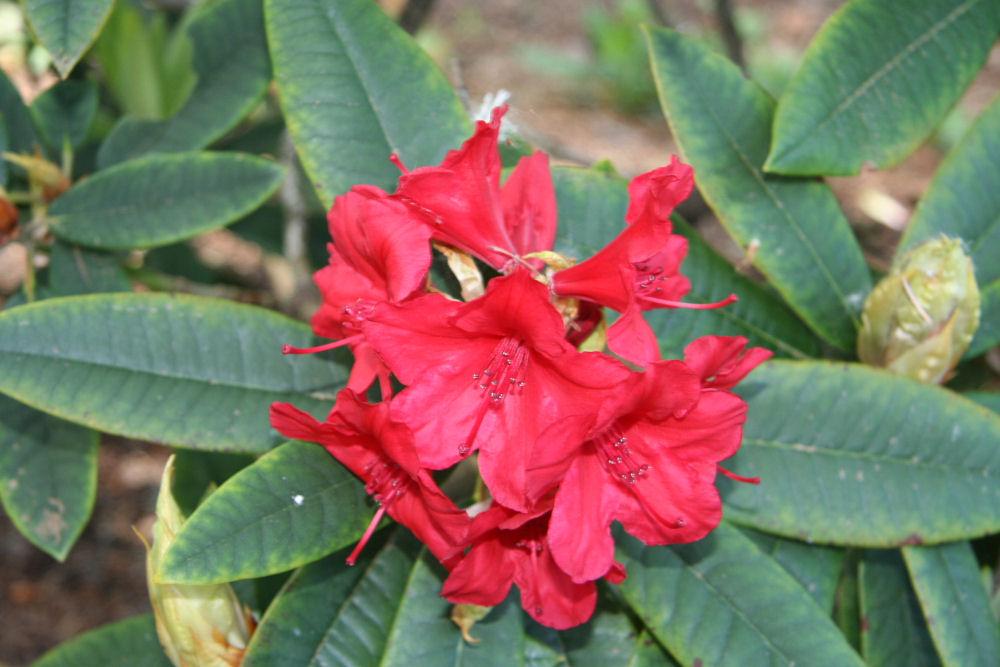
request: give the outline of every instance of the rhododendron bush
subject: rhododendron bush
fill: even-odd
[[[98,123],[99,85],[128,110],[120,57],[107,45],[124,31],[131,10],[95,0],[68,35],[51,27],[70,18],[68,6],[25,1],[26,17],[63,78],[26,108],[8,79],[0,77],[3,241],[23,247],[31,268],[0,314],[0,500],[22,535],[58,560],[65,558],[91,515],[100,431],[175,448],[163,474],[151,544],[137,538],[136,559],[146,558],[151,613],[102,627],[51,650],[38,664],[312,665],[422,664],[1000,664],[1000,427],[995,348],[1000,342],[1000,198],[1000,102],[989,104],[941,165],[901,239],[887,274],[872,269],[824,177],[890,167],[910,155],[941,122],[984,62],[1000,31],[1000,6],[987,0],[851,0],[822,27],[777,101],[704,41],[660,26],[643,29],[654,80],[679,156],[664,148],[661,166],[626,180],[611,167],[562,165],[518,136],[517,93],[470,116],[442,72],[375,2],[358,0],[217,0],[190,9],[182,21],[196,77],[163,85],[177,97],[155,121],[126,115],[112,125]],[[277,238],[294,274],[311,275],[317,289],[307,324],[259,305],[197,294],[192,277],[178,278],[178,243],[225,226],[264,245]],[[746,257],[736,267],[714,251],[675,210],[698,190]],[[77,63],[97,35],[103,80]]]

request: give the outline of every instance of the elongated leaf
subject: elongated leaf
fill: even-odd
[[[859,588],[862,614],[862,653],[867,664],[879,667],[916,667],[941,665],[940,661],[935,651],[917,600],[909,581],[902,559],[896,550],[866,551],[860,566]]]
[[[685,159],[694,167],[696,182],[724,226],[742,247],[755,246],[755,263],[803,320],[828,342],[845,349],[854,349],[859,309],[871,287],[869,274],[859,247],[829,187],[813,179],[792,179],[765,175],[761,169],[770,143],[774,102],[728,60],[687,37],[666,29],[647,30],[653,68],[662,106]]]
[[[638,633],[632,620],[625,611],[624,606],[613,600],[612,596],[602,596],[598,602],[598,607],[593,617],[585,624],[563,631],[557,631],[539,624],[526,615],[527,644],[526,663],[531,664],[564,665],[575,667],[601,667],[613,665],[627,665],[638,667],[645,665],[674,665],[678,664],[663,649],[647,629]]]
[[[971,392],[965,393],[962,395],[1000,414],[1000,393],[994,392],[983,392]]]
[[[41,150],[41,143],[37,136],[35,128],[28,108],[24,103],[19,92],[4,72],[0,69],[0,110],[6,129],[8,141],[8,150],[17,153],[33,153],[36,146]]]
[[[974,665],[990,666],[1000,664],[1000,628],[991,610],[989,597],[981,582],[977,560],[969,542],[956,542],[929,547],[904,547],[902,553],[929,628],[931,636],[944,664],[957,666]]]
[[[40,133],[55,155],[60,155],[64,147],[78,148],[84,141],[96,115],[98,104],[98,91],[96,83],[92,80],[69,80],[60,82],[37,97],[30,108],[30,112]]]
[[[94,506],[97,484],[97,463],[98,437],[96,432],[46,415],[0,394],[0,499],[6,512],[20,532],[31,542],[58,560],[64,560],[89,519]]]
[[[34,663],[31,667],[62,667],[70,664],[76,667],[171,667],[171,663],[164,653],[158,641],[153,614],[147,614],[109,624],[81,635],[55,648]]]
[[[515,594],[475,625],[471,633],[481,642],[468,645],[449,618],[451,604],[440,597],[442,570],[425,554],[420,556],[421,546],[407,531],[399,530],[394,539],[373,557],[365,554],[354,569],[345,565],[343,552],[305,567],[293,576],[267,612],[248,649],[244,667],[261,667],[280,663],[314,667],[348,665],[517,665],[524,638],[522,617]]]
[[[193,65],[198,77],[194,89],[179,111],[163,121],[150,121],[126,117],[119,122],[100,149],[98,162],[102,169],[125,160],[154,153],[190,151],[204,148],[230,130],[258,104],[270,83],[271,75],[263,24],[261,0],[221,0],[197,9],[198,13],[187,28],[193,45]]]
[[[177,448],[174,452],[174,475],[172,489],[174,498],[184,515],[189,516],[209,492],[220,486],[230,477],[253,463],[255,459],[250,455]]]
[[[155,156],[129,162],[107,170],[77,184],[54,202],[49,211],[48,221],[54,234],[65,240],[100,249],[124,249],[165,245],[228,224],[256,208],[276,190],[284,174],[283,168],[273,162],[240,153],[184,153]]]
[[[836,591],[844,561],[845,550],[817,545],[810,545],[794,540],[780,538],[745,528],[741,531],[754,542],[762,552],[771,556],[809,593],[820,608],[832,614]]]
[[[107,292],[124,292],[132,290],[132,285],[118,258],[110,253],[92,250],[56,240],[52,247],[50,255],[49,282],[54,295],[59,296]]]
[[[51,55],[55,66],[61,77],[66,78],[77,62],[98,35],[114,4],[114,0],[24,0],[23,4],[26,17],[34,33]]]
[[[644,315],[657,334],[664,358],[681,358],[685,345],[701,335],[741,335],[749,338],[751,344],[774,350],[780,356],[806,357],[819,355],[819,342],[779,300],[736,272],[731,265],[713,251],[689,225],[674,215],[674,232],[689,239],[689,250],[681,272],[691,280],[692,290],[684,300],[695,303],[709,303],[724,300],[729,294],[736,293],[741,298],[738,303],[722,309],[706,310],[661,309],[649,311]],[[556,251],[581,260],[588,258],[617,236],[625,226],[624,218],[628,205],[627,183],[621,178],[600,170],[569,167],[554,167],[552,172],[559,210],[559,234],[555,247]]]
[[[1000,5],[993,0],[853,0],[842,7],[815,36],[798,70],[779,101],[775,117],[774,145],[764,167],[769,171],[786,174],[857,174],[866,163],[882,168],[899,162],[924,140],[955,103],[984,62],[1000,30]]]
[[[288,401],[316,415],[325,415],[347,377],[346,367],[315,357],[288,358],[279,353],[282,343],[300,346],[313,340],[307,326],[266,310],[215,299],[163,294],[105,294],[53,299],[0,311],[0,389],[21,401],[62,418],[116,434],[186,447],[242,452],[263,452],[283,441],[269,426],[268,410],[272,401]]]
[[[724,465],[739,474],[761,476],[761,486],[718,481],[727,505],[727,518],[767,531],[819,542],[865,546],[933,543],[982,535],[1000,530],[1000,515],[995,511],[1000,495],[1000,417],[948,390],[923,384],[883,371],[855,364],[773,361],[759,368],[736,389],[750,404],[741,451]]]
[[[733,527],[723,523],[704,539],[689,545],[670,547],[648,547],[629,536],[619,540],[619,558],[628,569],[628,578],[619,588],[624,598],[652,632],[682,664],[768,664],[849,665],[862,663],[827,616],[813,601],[807,592],[771,558],[760,552],[752,542]]]
[[[455,148],[472,133],[469,122],[451,85],[418,45],[369,0],[265,0],[268,41],[284,115],[302,161],[324,205],[330,207],[335,196],[362,182],[393,190],[399,172],[387,159],[395,152],[409,168],[439,163],[448,149]]]
[[[1000,96],[981,115],[940,167],[919,205],[899,245],[897,255],[924,241],[942,234],[963,240],[970,252],[982,298],[981,324],[966,356],[975,356],[1000,342],[1000,251],[1000,129]]]
[[[374,512],[369,510],[363,485],[322,447],[314,444],[292,441],[274,450],[228,480],[203,503],[185,522],[166,555],[156,577],[165,583],[208,584],[262,576],[290,570],[318,559],[359,539]]]

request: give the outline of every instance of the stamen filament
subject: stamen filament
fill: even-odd
[[[758,477],[743,477],[732,472],[717,464],[717,470],[727,477],[734,480],[746,483],[755,484],[759,485],[762,480]]]
[[[712,309],[722,307],[738,301],[738,296],[735,294],[730,294],[727,298],[719,302],[707,304],[701,304],[682,302],[655,298],[643,295],[643,300],[674,308],[697,309]]]
[[[386,508],[384,504],[378,509],[368,527],[356,546],[346,560],[346,564],[350,566],[354,566],[364,547],[371,537],[384,515]]]
[[[397,153],[392,153],[389,157],[390,162],[392,162],[401,172],[405,174],[410,171],[404,164],[401,160]]]
[[[356,334],[343,339],[318,346],[309,348],[296,348],[286,344],[282,346],[282,354],[308,354],[317,353],[340,347],[345,345],[349,345],[363,339],[363,334]]]

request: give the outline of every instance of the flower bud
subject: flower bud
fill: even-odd
[[[157,520],[153,528],[154,540],[152,548],[147,548],[147,583],[156,621],[157,633],[168,657],[176,667],[236,667],[242,662],[243,654],[252,633],[253,621],[249,611],[242,606],[229,584],[189,585],[158,583],[154,577],[166,553],[184,522],[183,516],[172,494],[173,456],[168,461],[162,477],[156,508]]]
[[[938,384],[946,380],[951,370],[968,348],[979,322],[980,297],[971,260],[963,251],[960,240],[941,237],[920,244],[896,260],[890,273],[875,288],[865,302],[858,339],[858,355],[865,363],[886,368],[924,382]]]

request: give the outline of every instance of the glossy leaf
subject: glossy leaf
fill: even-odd
[[[754,82],[747,80],[733,63],[690,38],[670,30],[653,28],[647,31],[652,64],[662,106],[685,160],[694,167],[697,185],[731,236],[744,248],[754,247],[754,262],[793,309],[817,333],[832,344],[845,349],[854,349],[859,310],[872,284],[860,248],[829,187],[814,179],[793,179],[767,175],[761,170],[770,142],[774,103]]]
[[[32,154],[36,146],[41,150],[41,143],[37,135],[31,115],[19,92],[4,72],[0,68],[0,114],[5,125],[8,142],[8,150],[12,152]]]
[[[154,156],[132,161],[101,172],[77,184],[55,201],[49,210],[48,221],[53,233],[61,239],[100,249],[145,248],[169,244],[230,223],[261,205],[278,187],[284,175],[284,168],[270,161],[240,153],[183,153]]]
[[[741,450],[723,465],[740,475],[761,477],[760,487],[719,479],[729,519],[769,532],[824,543],[867,546],[932,543],[972,537],[1000,530],[1000,515],[995,510],[1000,498],[1000,417],[948,390],[856,364],[772,361],[756,370],[736,388],[750,405]]]
[[[809,593],[820,608],[832,613],[834,606],[836,591],[844,561],[844,550],[777,537],[745,528],[741,531],[754,542],[762,552],[774,558]]]
[[[1000,628],[990,606],[990,599],[981,582],[977,560],[970,543],[963,541],[929,547],[904,547],[902,553],[931,635],[938,652],[946,665],[1000,665]]]
[[[0,497],[5,511],[19,531],[30,541],[57,560],[63,561],[90,518],[96,498],[98,437],[96,432],[46,415],[0,394]]]
[[[866,551],[859,568],[859,588],[862,618],[862,653],[867,664],[879,667],[910,667],[933,666],[941,664],[930,638],[919,604],[910,584],[902,559],[896,550]]]
[[[622,596],[644,623],[681,664],[756,664],[861,665],[860,660],[828,617],[790,575],[735,528],[723,523],[704,539],[686,546],[650,547],[628,536],[619,540],[619,558],[627,568],[628,578],[619,586]]]
[[[241,452],[263,452],[284,440],[270,428],[268,410],[272,401],[287,401],[324,417],[347,377],[346,367],[315,356],[290,358],[280,354],[281,344],[308,345],[313,339],[308,326],[263,309],[215,299],[163,294],[105,294],[52,299],[0,311],[0,390],[28,404],[65,419],[111,433],[185,447]]]
[[[549,665],[565,665],[569,667],[601,667],[627,665],[631,667],[673,665],[678,664],[664,650],[648,630],[637,631],[634,622],[625,611],[624,606],[614,601],[612,596],[601,596],[594,616],[586,623],[571,629],[559,631],[543,626],[526,616],[527,643],[526,664]]]
[[[263,25],[261,0],[219,0],[195,9],[197,13],[187,27],[193,46],[192,64],[197,75],[197,82],[186,102],[174,115],[162,121],[143,120],[127,117],[119,122],[100,149],[97,161],[102,168],[143,155],[188,151],[202,149],[221,137],[239,122],[260,102],[271,80],[271,73]]]
[[[82,55],[97,37],[114,4],[114,0],[24,0],[23,4],[26,17],[34,33],[51,55],[55,66],[61,77],[66,78]]]
[[[364,554],[354,569],[345,565],[343,552],[307,566],[294,575],[267,612],[248,649],[243,667],[261,667],[278,663],[315,667],[342,665],[515,665],[524,640],[522,615],[515,595],[496,608],[471,630],[480,643],[467,644],[449,617],[451,604],[440,597],[442,571],[426,553],[420,556],[421,546],[407,531],[399,530],[394,539],[373,556]]]
[[[33,663],[31,667],[62,667],[68,665],[75,667],[171,667],[171,663],[160,646],[152,613],[115,622],[83,634],[53,649]]]
[[[388,190],[394,189],[400,171],[388,161],[395,152],[409,168],[439,163],[449,149],[457,148],[471,133],[471,126],[451,85],[422,49],[370,0],[265,0],[268,39],[283,113],[303,164],[325,206],[329,207],[335,197],[358,183],[373,184]]]
[[[50,252],[49,283],[55,296],[67,296],[81,294],[108,292],[125,292],[132,291],[132,284],[119,259],[112,254],[57,241],[53,245]]]
[[[205,500],[184,524],[164,558],[156,578],[164,583],[209,584],[262,576],[290,570],[318,559],[357,540],[369,522],[372,514],[363,485],[322,447],[311,443],[292,441],[272,451],[228,480]]]
[[[689,251],[680,271],[691,280],[692,290],[683,300],[695,303],[719,302],[735,292],[741,300],[725,308],[709,310],[657,309],[644,314],[660,340],[661,350],[665,358],[681,358],[687,344],[701,335],[742,335],[750,339],[750,344],[762,346],[775,351],[780,356],[806,357],[819,355],[819,341],[780,301],[735,271],[732,266],[711,249],[689,225],[674,215],[674,232],[689,238]],[[619,177],[598,170],[569,167],[553,167],[552,172],[559,210],[559,233],[555,247],[556,251],[580,260],[588,258],[617,236],[625,226],[624,217],[628,207],[627,183]]]
[[[1000,98],[996,98],[981,115],[939,168],[919,205],[899,245],[897,256],[923,241],[942,235],[963,239],[972,259],[982,298],[980,326],[966,356],[975,356],[1000,342],[1000,251],[1000,188],[995,187],[1000,181]]]
[[[256,461],[251,455],[177,448],[174,452],[174,466],[172,491],[175,500],[185,516],[189,516],[205,497],[233,475]]]
[[[811,43],[798,70],[779,101],[774,122],[774,143],[764,167],[769,171],[785,174],[849,175],[858,173],[865,164],[880,168],[898,163],[924,141],[955,103],[982,66],[1000,30],[1000,5],[993,0],[912,0],[889,2],[882,0],[853,0],[842,7],[824,26]]]
[[[83,143],[94,120],[98,106],[98,89],[95,81],[89,80],[66,80],[58,83],[37,97],[30,108],[30,112],[41,135],[55,155],[60,155],[64,147],[77,148]]]

